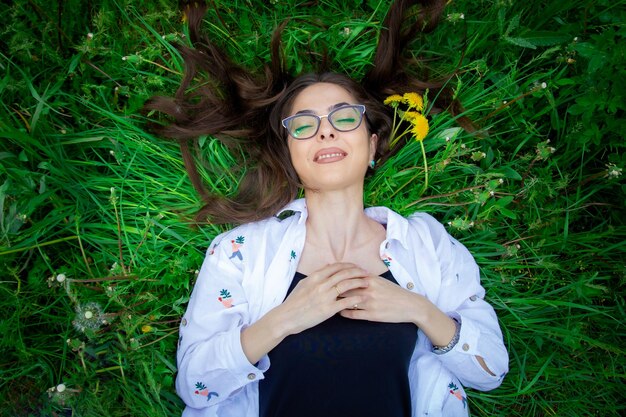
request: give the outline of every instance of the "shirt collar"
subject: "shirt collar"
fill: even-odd
[[[403,247],[408,248],[406,240],[408,229],[408,223],[407,219],[390,209],[385,207],[370,207],[365,209],[365,214],[369,217],[381,224],[386,225],[387,235],[387,240],[398,240]],[[291,202],[281,209],[276,215],[278,217],[292,212],[300,214],[298,224],[304,223],[308,215],[305,199],[301,198]]]

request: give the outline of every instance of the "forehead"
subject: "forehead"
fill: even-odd
[[[320,82],[307,87],[300,92],[295,98],[292,105],[291,114],[303,110],[311,110],[317,112],[327,112],[334,104],[341,103],[357,104],[353,95],[343,87],[336,84]]]

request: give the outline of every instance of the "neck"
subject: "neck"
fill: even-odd
[[[345,190],[318,192],[307,190],[305,194],[308,213],[307,224],[307,243],[322,253],[326,253],[330,261],[338,262],[347,259],[347,254],[366,244],[374,237],[380,225],[366,216],[364,212],[363,195],[362,189],[353,191]]]

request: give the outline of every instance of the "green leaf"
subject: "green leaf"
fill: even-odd
[[[521,47],[533,49],[536,49],[536,46],[526,39],[524,38],[513,38],[506,36],[505,35],[504,40],[510,43]]]

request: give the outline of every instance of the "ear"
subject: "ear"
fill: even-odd
[[[369,159],[369,160],[373,160],[376,154],[377,147],[378,141],[378,136],[375,134],[371,134],[369,141],[370,148]]]

